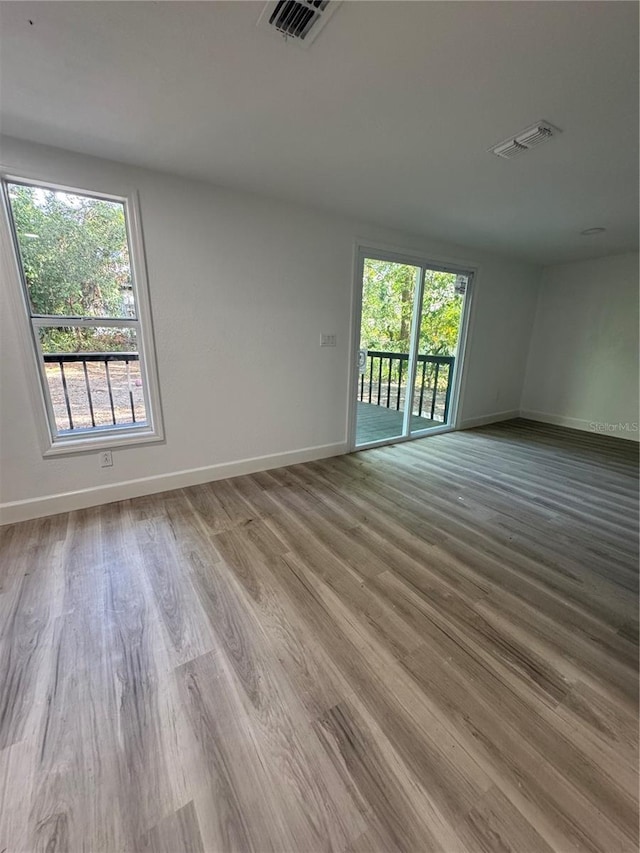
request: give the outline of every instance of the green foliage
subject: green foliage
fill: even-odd
[[[416,267],[392,262],[366,259],[364,269],[361,333],[361,346],[368,349],[408,353],[410,340],[412,310],[418,271]],[[420,353],[436,355],[455,355],[462,308],[462,297],[455,293],[456,274],[426,270],[425,277],[423,307],[420,330]]]
[[[412,266],[377,260],[365,259],[362,297],[361,346],[368,349],[377,349],[398,352],[408,352],[411,329],[412,310],[418,270]]]
[[[426,270],[425,277],[423,308],[420,331],[420,353],[427,354],[454,356],[456,350],[462,313],[463,297],[455,292],[456,274]]]
[[[10,185],[10,199],[27,287],[34,314],[91,317],[130,317],[125,297],[131,285],[124,207],[120,203],[22,185]],[[129,337],[127,330],[119,330],[66,327],[43,330],[41,337],[45,351],[59,351],[128,349],[123,340]]]
[[[80,328],[79,327],[51,327],[39,329],[42,348],[45,353],[112,352],[137,352],[137,348],[135,330],[130,328]]]

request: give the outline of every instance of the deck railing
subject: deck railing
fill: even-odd
[[[402,409],[407,391],[406,384],[409,357],[408,353],[395,353],[383,351],[367,350],[366,370],[360,376],[358,397],[359,401],[396,410]],[[412,413],[435,420],[447,421],[449,409],[454,365],[455,360],[454,356],[417,355],[416,378]]]
[[[58,428],[62,431],[141,423],[147,422],[138,364],[140,355],[136,352],[83,353],[44,353],[44,361]],[[366,371],[360,375],[358,395],[360,401],[400,411],[404,405],[409,354],[368,350]],[[446,423],[448,417],[454,364],[454,356],[418,355],[412,413]],[[135,379],[131,374],[131,366],[135,367]],[[115,375],[110,369],[111,364],[115,369]]]
[[[124,424],[146,423],[146,414],[139,370],[139,354],[135,352],[87,352],[83,353],[44,353],[45,370],[59,431],[106,427]],[[132,365],[135,373],[132,377]]]

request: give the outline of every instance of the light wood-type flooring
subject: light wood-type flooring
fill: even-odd
[[[0,852],[283,853],[429,851],[608,853],[637,850],[637,691],[638,686],[637,445],[520,420],[22,523],[3,529],[0,600]]]

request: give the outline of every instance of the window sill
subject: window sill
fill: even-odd
[[[131,447],[140,444],[156,443],[164,441],[164,436],[158,430],[147,429],[120,431],[115,430],[102,432],[98,434],[78,436],[58,437],[50,442],[49,446],[43,453],[44,458],[93,452],[104,450],[114,450],[118,448]]]

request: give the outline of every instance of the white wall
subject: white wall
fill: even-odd
[[[524,416],[581,429],[638,440],[639,403],[638,338],[639,307],[638,254],[633,253],[589,261],[549,267],[543,273],[521,406]]]
[[[430,259],[477,266],[478,272],[460,420],[464,425],[518,413],[539,274],[535,267],[337,217],[324,212],[6,138],[0,150],[2,167],[12,173],[122,195],[133,185],[139,189],[166,435],[165,443],[117,450],[112,469],[99,469],[97,453],[43,459],[36,432],[34,411],[18,326],[24,323],[9,292],[16,286],[13,276],[3,273],[0,337],[0,507],[5,522],[280,464],[345,451],[354,248],[356,238],[422,253]],[[319,348],[320,332],[337,333],[336,349]]]

